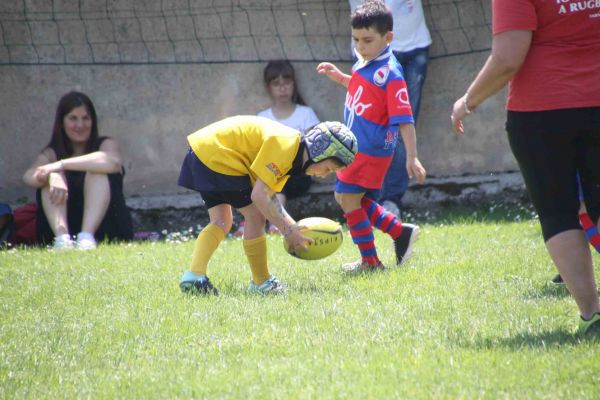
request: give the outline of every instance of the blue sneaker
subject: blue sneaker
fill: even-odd
[[[191,271],[186,271],[183,276],[179,285],[180,289],[184,293],[206,295],[213,294],[218,297],[218,291],[211,283],[209,279],[206,275],[200,275],[196,274]]]
[[[247,291],[251,294],[260,294],[264,295],[273,294],[284,294],[287,288],[284,284],[280,282],[278,278],[272,275],[270,275],[265,281],[258,285],[257,285],[251,280]]]

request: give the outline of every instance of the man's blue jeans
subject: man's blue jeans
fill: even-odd
[[[405,52],[392,52],[403,67],[404,78],[407,84],[408,92],[414,119],[416,124],[420,108],[421,96],[422,89],[426,76],[428,57],[428,47]],[[380,202],[388,200],[393,202],[400,208],[402,198],[408,187],[409,178],[406,168],[406,150],[401,136],[399,132],[394,156],[383,183]]]

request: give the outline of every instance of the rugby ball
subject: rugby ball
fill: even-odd
[[[305,260],[316,260],[324,258],[332,254],[341,246],[343,239],[342,230],[340,224],[327,218],[319,217],[310,217],[298,221],[297,225],[304,227],[301,232],[304,236],[312,238],[314,241],[308,245],[307,250],[294,251],[285,239],[283,240],[285,250],[292,256]]]

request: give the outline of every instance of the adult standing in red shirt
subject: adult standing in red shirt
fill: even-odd
[[[585,202],[589,215],[597,226],[600,213],[600,80],[597,72],[600,65],[600,2],[595,0],[492,0],[493,37],[491,54],[464,96],[455,101],[451,117],[454,130],[459,134],[464,134],[463,119],[474,111],[483,101],[509,84],[506,127],[511,148],[523,175],[528,191],[539,217],[547,250],[580,309],[579,333],[600,332],[600,305],[593,272],[591,252],[578,220],[579,200],[577,178],[579,172]]]

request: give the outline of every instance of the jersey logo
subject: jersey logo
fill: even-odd
[[[349,110],[349,114],[347,118],[347,125],[351,130],[355,115],[362,116],[366,109],[372,106],[372,104],[365,104],[360,102],[364,89],[361,84],[352,96],[348,91],[346,95],[345,107]]]
[[[389,75],[390,70],[388,65],[385,65],[376,70],[373,76],[373,82],[378,86],[383,86],[386,82]]]
[[[282,173],[280,168],[274,163],[270,163],[266,165],[266,168],[270,170],[275,176],[280,176]]]
[[[397,140],[397,133],[389,130],[387,130],[384,148],[386,149],[395,148],[395,144]]]
[[[406,87],[404,87],[397,91],[395,95],[396,99],[401,103],[406,105],[410,105],[408,92]]]

